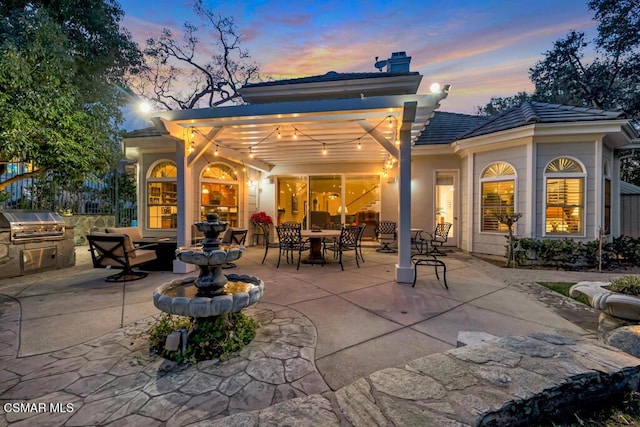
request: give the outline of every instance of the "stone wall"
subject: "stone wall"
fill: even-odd
[[[104,231],[105,228],[115,226],[115,216],[111,215],[74,215],[70,216],[64,216],[63,218],[67,227],[74,227],[74,242],[76,246],[80,246],[89,245],[86,236],[92,231]]]

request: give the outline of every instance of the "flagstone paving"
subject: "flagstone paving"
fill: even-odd
[[[1,301],[0,344],[2,350],[0,376],[0,405],[22,401],[36,410],[15,412],[3,410],[0,424],[33,426],[43,424],[73,426],[98,425],[151,425],[182,426],[206,419],[213,419],[251,410],[261,409],[289,399],[326,392],[329,388],[315,367],[314,361],[317,338],[316,329],[310,321],[295,310],[270,304],[261,304],[259,308],[251,307],[244,312],[260,323],[255,339],[234,357],[226,361],[204,361],[192,366],[175,363],[149,353],[146,332],[153,322],[152,318],[121,328],[98,339],[48,354],[17,358],[19,307],[16,301],[4,296]],[[39,403],[50,404],[72,405],[72,410],[56,413],[38,413]]]

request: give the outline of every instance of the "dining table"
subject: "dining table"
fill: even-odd
[[[341,230],[320,229],[321,230],[308,229],[306,230],[301,230],[302,237],[308,238],[310,243],[310,250],[309,257],[301,260],[302,263],[313,264],[325,264],[326,262],[322,248],[322,243],[324,238],[332,238],[339,237],[341,233]]]

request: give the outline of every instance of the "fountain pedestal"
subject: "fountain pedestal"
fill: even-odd
[[[154,305],[160,310],[166,313],[197,318],[211,317],[233,312],[238,312],[247,307],[256,303],[262,296],[264,289],[264,282],[258,278],[252,276],[232,274],[226,275],[222,274],[222,265],[240,259],[244,251],[244,246],[233,245],[227,246],[221,246],[217,236],[227,228],[228,222],[218,221],[218,214],[207,214],[207,221],[195,223],[196,227],[206,236],[202,247],[181,247],[176,250],[176,258],[185,263],[197,265],[200,269],[200,275],[196,278],[179,279],[160,286],[154,291],[153,296]]]

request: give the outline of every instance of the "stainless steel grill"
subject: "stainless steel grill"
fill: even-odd
[[[65,223],[61,216],[53,212],[26,210],[2,210],[0,213],[0,229],[4,228],[10,230],[10,241],[17,243],[22,242],[56,240],[64,239],[65,229]]]

